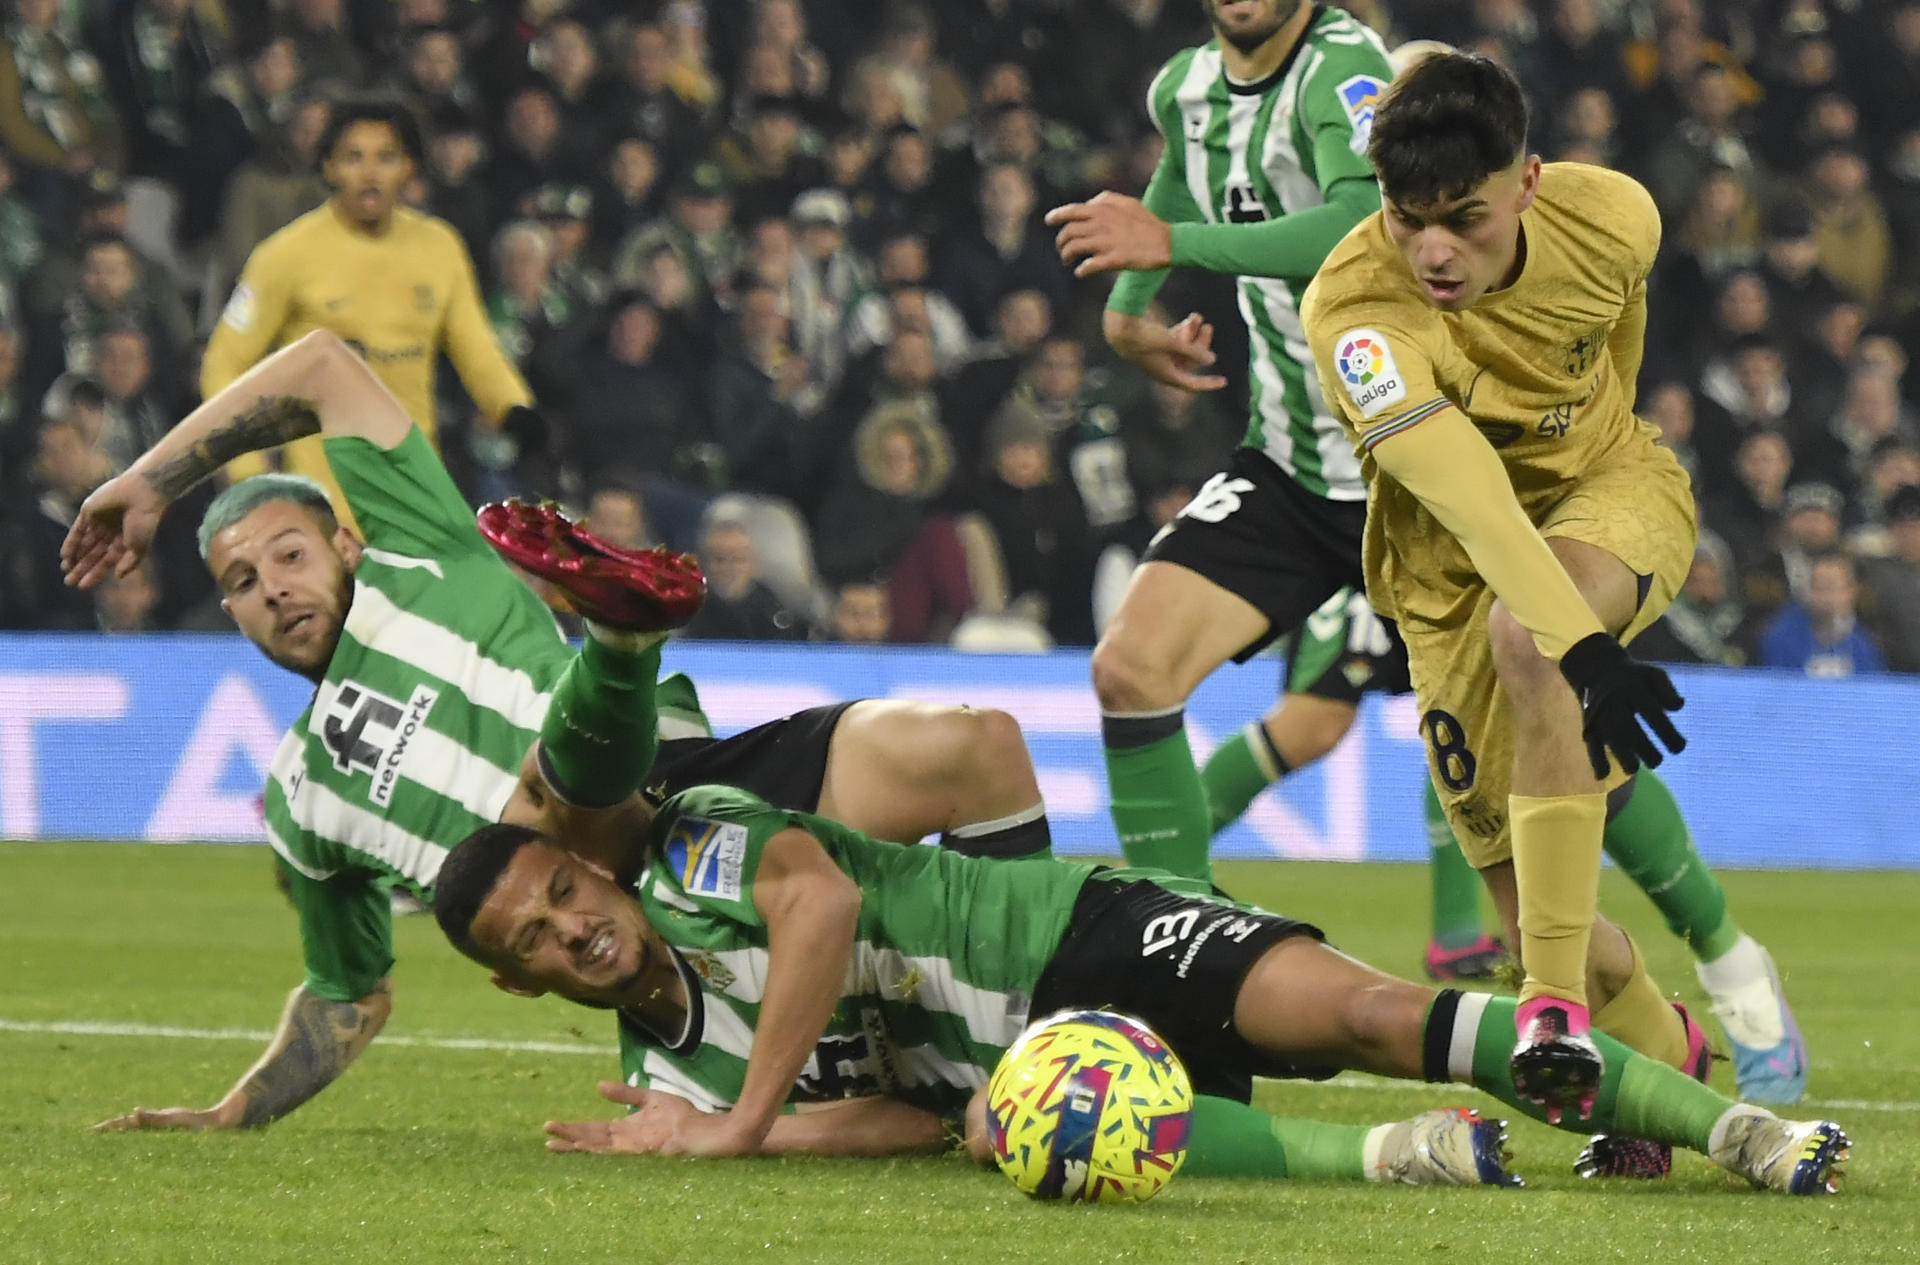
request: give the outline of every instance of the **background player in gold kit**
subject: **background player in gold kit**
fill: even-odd
[[[473,265],[457,232],[445,222],[398,205],[422,153],[418,126],[403,105],[370,99],[336,104],[320,147],[332,197],[262,242],[251,254],[206,349],[201,375],[202,396],[209,399],[265,356],[319,327],[330,330],[355,347],[436,449],[438,437],[433,388],[435,369],[443,349],[484,417],[527,447],[543,442],[545,425],[531,410],[532,394],[495,339],[481,303]],[[284,468],[320,481],[337,507],[345,504],[316,437],[296,441],[283,450]],[[229,464],[230,478],[268,470],[267,454],[253,454]]]
[[[1404,634],[1436,783],[1464,850],[1486,878],[1526,968],[1512,1072],[1521,1091],[1560,1105],[1585,1104],[1602,1074],[1589,1023],[1664,1061],[1693,1067],[1704,1054],[1698,1030],[1666,1004],[1628,936],[1594,913],[1607,792],[1662,758],[1643,722],[1674,752],[1685,744],[1667,716],[1682,703],[1663,671],[1632,659],[1621,645],[1660,615],[1687,572],[1696,530],[1688,477],[1631,411],[1646,319],[1645,284],[1659,241],[1659,218],[1647,193],[1628,176],[1571,163],[1546,166],[1526,151],[1526,104],[1514,79],[1486,59],[1442,53],[1419,63],[1394,85],[1377,114],[1369,152],[1381,184],[1384,208],[1336,246],[1301,307],[1324,393],[1353,435],[1372,489],[1365,544],[1368,593]]]

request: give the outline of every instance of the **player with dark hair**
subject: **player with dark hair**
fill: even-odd
[[[1214,8],[1216,43],[1177,56],[1155,81],[1149,107],[1168,144],[1143,202],[1109,193],[1053,212],[1062,255],[1083,272],[1121,270],[1106,316],[1110,339],[1156,377],[1204,390],[1204,348],[1179,341],[1180,326],[1162,336],[1135,317],[1170,263],[1235,273],[1254,346],[1254,419],[1234,460],[1155,542],[1095,655],[1116,826],[1132,861],[1204,874],[1208,838],[1268,783],[1324,754],[1346,732],[1365,688],[1407,689],[1405,652],[1394,629],[1354,610],[1360,580],[1366,480],[1292,323],[1304,287],[1342,232],[1379,208],[1372,170],[1362,161],[1388,79],[1444,46],[1403,45],[1383,70],[1372,35],[1341,15],[1275,3]],[[1725,893],[1698,855],[1670,791],[1649,773],[1613,795],[1604,829],[1607,853],[1645,891],[1698,958],[1698,974],[1731,1041],[1741,1094],[1760,1102],[1795,1103],[1805,1090],[1807,1055],[1771,959],[1728,913]],[[1184,698],[1227,657],[1246,658],[1276,635],[1296,633],[1284,699],[1263,721],[1228,739],[1196,776],[1182,725]],[[1431,795],[1434,936],[1426,960],[1435,977],[1482,973],[1500,946],[1479,929],[1477,885]],[[1492,152],[1524,143],[1524,105],[1512,94],[1488,118],[1482,139]],[[1446,718],[1428,713],[1421,729],[1434,748],[1455,741]],[[1676,1058],[1701,1067],[1697,1028],[1676,1049]],[[1415,148],[1409,160],[1430,167],[1441,158]],[[1292,119],[1286,136],[1273,136],[1273,117]],[[1315,196],[1301,177],[1309,170],[1320,186]]]
[[[910,842],[937,832],[950,847],[999,855],[1044,851],[1050,846],[1041,798],[1017,725],[1005,713],[879,699],[815,708],[716,743],[684,676],[657,681],[660,631],[684,621],[697,601],[698,570],[671,555],[609,549],[547,509],[493,505],[476,518],[399,402],[337,337],[320,330],[268,358],[188,417],[128,470],[86,499],[61,553],[69,581],[85,587],[137,565],[168,505],[230,458],[289,439],[318,435],[366,539],[345,528],[319,485],[291,474],[243,480],[214,501],[201,524],[200,547],[239,628],[276,663],[315,682],[315,696],[275,753],[264,800],[265,826],[300,919],[306,973],[265,1056],[213,1109],[131,1112],[112,1127],[252,1127],[293,1111],[338,1076],[371,1041],[391,1012],[391,886],[427,897],[448,847],[480,826],[505,818],[560,829],[613,869],[635,833],[582,789],[614,777],[651,775],[669,788],[725,778],[792,807],[838,812],[879,836]],[[562,641],[551,612],[496,555],[491,543],[538,576],[563,581],[590,634],[579,655]]]
[[[1487,882],[1526,972],[1511,1067],[1517,1088],[1554,1112],[1585,1105],[1604,1071],[1591,1026],[1675,1066],[1698,1061],[1698,1032],[1665,1001],[1629,937],[1595,913],[1599,859],[1610,793],[1662,758],[1643,722],[1674,752],[1685,744],[1667,716],[1681,701],[1662,670],[1634,661],[1621,644],[1660,615],[1686,573],[1694,542],[1694,508],[1686,474],[1631,412],[1659,222],[1647,193],[1627,176],[1574,164],[1543,165],[1526,151],[1526,104],[1513,78],[1486,59],[1442,52],[1414,65],[1382,100],[1368,146],[1385,205],[1334,249],[1301,308],[1323,392],[1346,424],[1371,489],[1365,546],[1368,596],[1403,634],[1437,787],[1461,845]],[[1788,1032],[1781,1053],[1799,1058],[1797,1034]]]
[[[430,447],[438,443],[433,373],[444,350],[487,424],[498,428],[526,452],[542,448],[547,430],[526,384],[498,345],[481,303],[472,262],[458,234],[445,222],[400,205],[422,156],[420,126],[403,102],[381,98],[357,98],[334,103],[319,151],[332,197],[264,240],[249,257],[206,349],[201,372],[202,396],[211,398],[267,353],[317,328],[330,330],[357,350],[422,428]],[[338,503],[340,493],[316,438],[290,445],[281,456],[283,468],[317,480]],[[249,454],[228,469],[235,480],[268,469],[268,456]]]
[[[444,864],[436,916],[452,944],[491,971],[498,988],[527,997],[546,992],[617,1012],[627,1084],[602,1086],[606,1097],[641,1109],[622,1121],[549,1124],[553,1149],[729,1155],[796,1149],[872,1155],[940,1147],[943,1118],[967,1109],[970,1150],[987,1162],[984,1085],[1030,1016],[1067,1008],[1110,1008],[1144,1019],[1182,1057],[1197,1094],[1188,1171],[1259,1176],[1263,1155],[1243,1143],[1258,1132],[1285,1153],[1294,1122],[1274,1121],[1246,1105],[1254,1076],[1324,1078],[1346,1067],[1407,1079],[1468,1083],[1530,1112],[1508,1073],[1516,1003],[1481,993],[1434,990],[1391,978],[1325,945],[1317,928],[1226,899],[1200,879],[1043,859],[1007,864],[876,842],[821,816],[775,809],[745,793],[709,785],[667,800],[645,834],[643,867],[629,886],[576,857],[565,838],[511,825],[487,826],[457,846]],[[1829,1194],[1849,1140],[1832,1122],[1790,1122],[1723,1097],[1682,1073],[1603,1038],[1607,1068],[1593,1104],[1597,1123],[1700,1151],[1757,1186],[1788,1194]],[[1421,1156],[1426,1181],[1505,1184],[1496,1123],[1461,1113],[1433,1113],[1396,1126],[1311,1126],[1315,1145],[1347,1151],[1354,1176],[1406,1165],[1411,1126],[1440,1124],[1445,1151]]]

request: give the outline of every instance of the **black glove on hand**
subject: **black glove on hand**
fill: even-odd
[[[1560,660],[1560,670],[1580,700],[1583,715],[1582,732],[1596,779],[1608,776],[1609,752],[1625,773],[1632,774],[1642,766],[1657,767],[1665,756],[1641,728],[1643,720],[1669,751],[1678,754],[1687,743],[1667,715],[1685,705],[1667,674],[1657,666],[1635,660],[1613,636],[1596,632],[1573,645]]]
[[[549,427],[543,416],[533,408],[521,404],[510,408],[499,423],[501,432],[513,440],[521,457],[539,456],[546,452],[549,441]]]

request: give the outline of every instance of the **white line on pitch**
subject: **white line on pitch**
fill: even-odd
[[[203,1029],[133,1023],[77,1021],[19,1021],[0,1018],[0,1032],[107,1037],[268,1042],[274,1034],[266,1030],[233,1028]],[[384,1046],[431,1049],[541,1053],[576,1056],[613,1057],[616,1052],[612,1047],[577,1043],[393,1035],[376,1038]],[[1467,1086],[1406,1082],[1355,1074],[1343,1074],[1320,1084],[1341,1089],[1449,1094],[1462,1092]],[[1899,1113],[1920,1112],[1920,1102],[1847,1099],[1809,1099],[1802,1105],[1827,1109]]]

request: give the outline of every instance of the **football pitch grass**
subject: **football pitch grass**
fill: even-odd
[[[273,887],[264,849],[0,843],[0,1261],[606,1261],[733,1265],[749,1262],[1276,1262],[1782,1262],[1920,1261],[1920,874],[1727,874],[1738,917],[1775,952],[1814,1054],[1811,1100],[1791,1114],[1839,1119],[1856,1140],[1839,1198],[1795,1200],[1759,1193],[1684,1152],[1668,1181],[1600,1185],[1569,1174],[1580,1138],[1516,1119],[1511,1146],[1528,1190],[1444,1190],[1179,1178],[1147,1206],[1082,1208],[1031,1204],[1002,1179],[951,1157],[887,1161],[784,1159],[721,1161],[550,1155],[541,1148],[541,1121],[613,1114],[592,1087],[616,1071],[610,1018],[556,1002],[509,999],[444,944],[429,917],[397,922],[394,1016],[383,1036],[341,1081],[280,1125],[251,1134],[92,1134],[87,1125],[136,1106],[210,1105],[254,1058],[300,970],[294,915]],[[1424,925],[1426,871],[1412,866],[1248,863],[1221,865],[1220,882],[1237,895],[1322,924],[1339,946],[1402,975],[1417,972]],[[1473,1090],[1343,1078],[1330,1085],[1263,1083],[1260,1103],[1288,1114],[1354,1122],[1390,1121],[1442,1103],[1501,1108]],[[1635,932],[1662,982],[1692,1004],[1701,1000],[1686,957],[1638,894],[1609,872],[1602,902]],[[1731,1091],[1731,1068],[1716,1066],[1714,1085]]]

